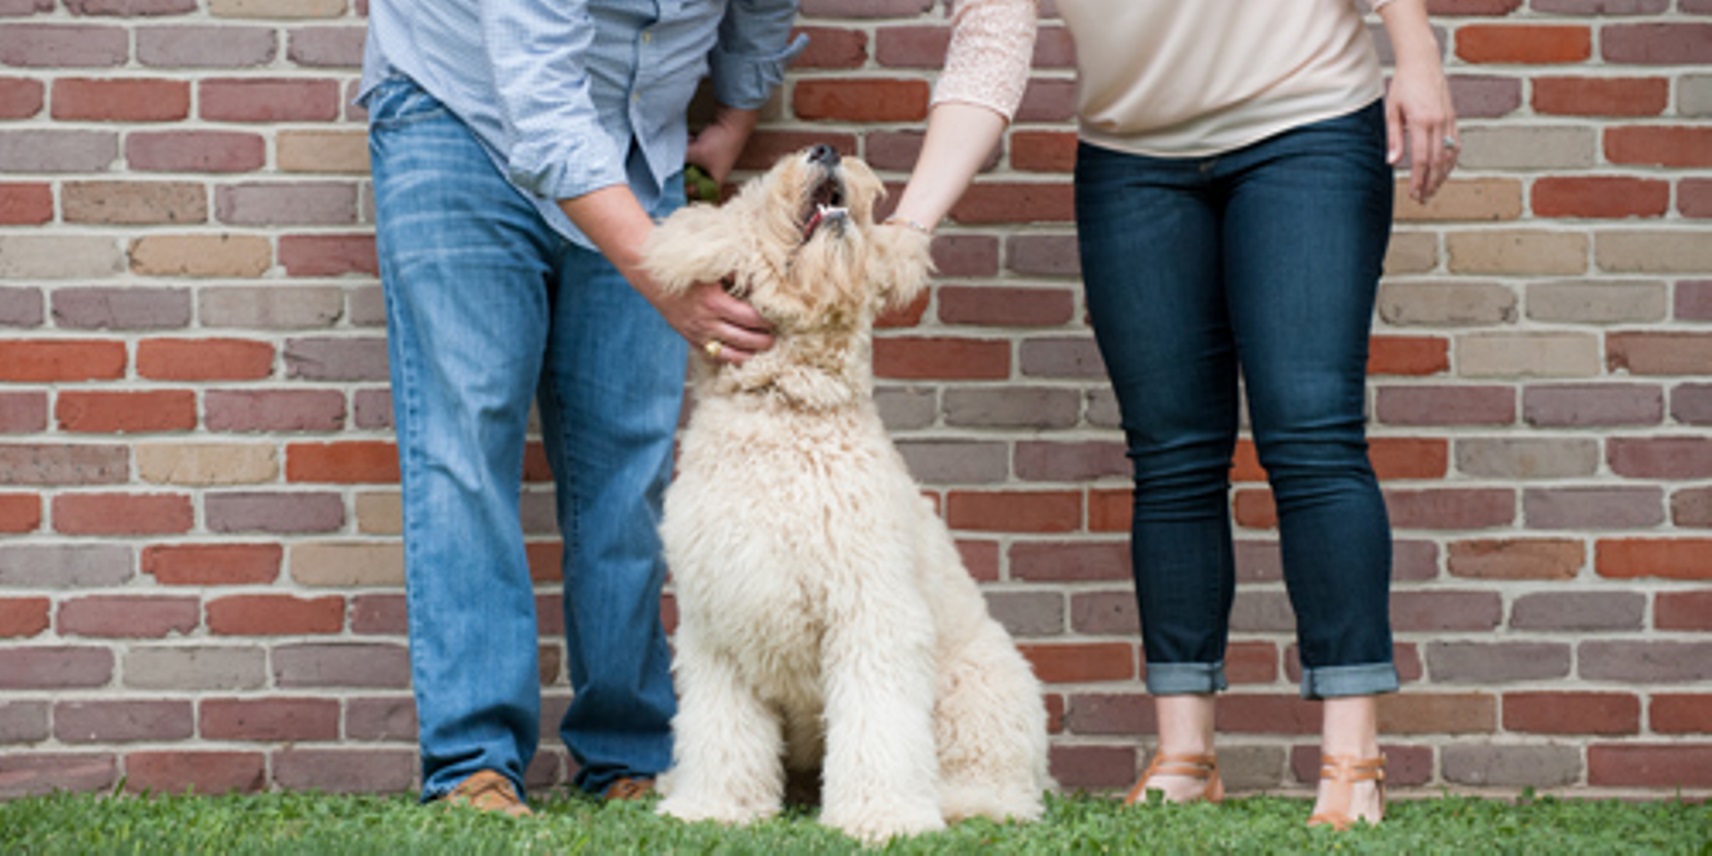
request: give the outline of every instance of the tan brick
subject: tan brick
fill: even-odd
[[[366,174],[369,170],[367,135],[362,131],[283,131],[278,134],[277,145],[279,169],[286,172],[310,173]]]
[[[204,327],[226,327],[246,329],[301,329],[327,327],[336,322],[344,312],[345,291],[335,286],[288,286],[270,282],[263,287],[215,287],[201,290],[198,303],[200,320]]]
[[[1384,263],[1384,274],[1391,275],[1428,272],[1437,268],[1439,261],[1438,235],[1431,232],[1398,232],[1392,236]]]
[[[67,183],[62,190],[63,216],[66,222],[114,224],[200,223],[207,220],[207,192],[201,184],[185,182],[88,181]]]
[[[1691,74],[1680,77],[1677,84],[1678,100],[1678,111],[1685,116],[1712,116],[1712,75],[1702,74]]]
[[[1587,271],[1589,242],[1585,234],[1519,229],[1455,233],[1446,236],[1448,265],[1452,271],[1460,273],[1496,274],[1579,274]]]
[[[1518,298],[1513,290],[1495,282],[1445,280],[1398,283],[1391,282],[1381,285],[1378,298],[1378,309],[1381,319],[1389,324],[1401,326],[1487,326],[1512,323],[1518,318]]]
[[[124,256],[119,243],[111,237],[26,234],[0,235],[0,279],[98,279],[121,273],[124,269]]]
[[[271,265],[271,249],[268,239],[258,236],[225,234],[221,235],[160,235],[136,239],[131,246],[131,265],[134,272],[143,275],[205,277],[260,277]]]
[[[1533,171],[1585,168],[1595,166],[1598,152],[1598,132],[1593,126],[1573,127],[1546,127],[1501,126],[1465,129],[1462,133],[1463,146],[1458,165],[1468,169],[1485,169]]]
[[[1678,230],[1637,232],[1625,231],[1601,231],[1595,235],[1595,257],[1599,269],[1616,272],[1671,273],[1712,273],[1712,240],[1705,231]]]
[[[284,19],[333,18],[345,16],[349,0],[208,0],[208,13],[214,17]]]
[[[1592,476],[1597,472],[1601,459],[1599,440],[1588,438],[1463,438],[1456,441],[1457,469],[1466,475],[1510,479],[1532,479]]]
[[[1447,182],[1429,202],[1423,205],[1408,197],[1408,179],[1398,180],[1395,196],[1394,218],[1398,221],[1501,221],[1518,219],[1522,212],[1522,186],[1520,180],[1491,178]]]
[[[1465,377],[1591,377],[1601,374],[1600,341],[1596,335],[1575,333],[1478,333],[1458,337],[1456,347],[1458,374]]]
[[[355,505],[358,531],[366,534],[393,535],[402,533],[402,511],[400,494],[393,492],[364,492],[356,494]]]
[[[1540,282],[1528,285],[1526,292],[1526,314],[1530,319],[1576,323],[1624,323],[1665,321],[1669,308],[1669,287],[1667,283],[1652,281],[1591,281]]]
[[[395,541],[374,541],[370,542],[328,542],[295,544],[291,546],[288,562],[289,574],[299,584],[309,586],[356,586],[401,585],[404,579],[402,545]]]
[[[138,445],[135,450],[138,475],[143,480],[151,483],[205,485],[249,484],[276,481],[279,475],[278,450],[273,445],[206,443],[202,444],[154,444]]]

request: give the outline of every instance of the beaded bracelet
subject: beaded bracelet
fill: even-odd
[[[882,221],[882,225],[898,225],[909,228],[929,237],[933,237],[933,230],[927,226],[913,219],[897,214],[893,214]]]

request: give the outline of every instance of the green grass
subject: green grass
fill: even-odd
[[[523,820],[419,806],[411,798],[286,793],[248,796],[111,796],[64,794],[0,802],[0,854],[571,854],[843,854],[862,848],[800,812],[742,830],[655,817],[651,802],[604,804],[565,794],[537,801],[537,816]],[[1627,802],[1525,797],[1515,802],[1451,796],[1393,802],[1385,825],[1342,833],[1306,828],[1307,801],[1272,797],[1235,798],[1220,806],[1145,806],[1126,809],[1109,799],[1079,796],[1051,799],[1046,819],[1030,826],[971,821],[941,833],[893,842],[883,852],[913,854],[1285,853],[1289,852],[1428,853],[1639,853],[1712,854],[1712,805],[1675,801]]]

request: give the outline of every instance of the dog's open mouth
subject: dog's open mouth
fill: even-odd
[[[822,169],[820,179],[809,195],[805,213],[802,220],[802,233],[804,242],[810,240],[822,225],[829,222],[842,223],[849,214],[844,202],[843,183],[835,168]]]

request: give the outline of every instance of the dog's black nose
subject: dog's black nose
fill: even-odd
[[[816,144],[809,151],[809,161],[829,167],[836,166],[840,161],[840,155],[834,147],[826,144]]]

